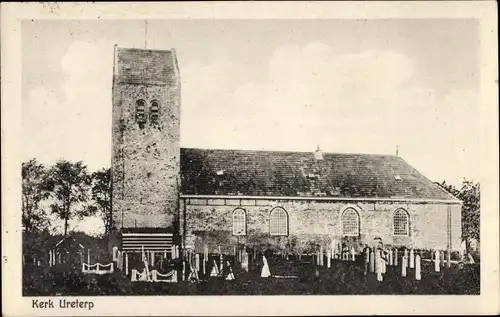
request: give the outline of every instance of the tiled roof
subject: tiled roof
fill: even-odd
[[[454,198],[438,186],[429,180],[398,156],[384,155],[323,153],[323,160],[316,160],[313,152],[253,151],[247,150],[216,150],[181,148],[181,193],[185,195],[263,196],[363,198],[398,198],[440,200],[454,200]]]
[[[149,50],[125,48],[118,48],[117,46],[115,59],[116,59],[115,71],[116,75],[115,80],[117,83],[132,84],[144,84],[163,85],[175,81],[177,75],[176,68],[175,52],[171,50]]]

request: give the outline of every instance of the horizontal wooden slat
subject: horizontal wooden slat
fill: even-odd
[[[165,247],[169,247],[173,244],[169,243],[160,243],[162,244],[157,243],[153,244],[154,243],[147,244],[149,243],[140,243],[142,244],[137,243],[137,244],[124,243],[122,244],[125,248],[125,246],[136,247],[142,247],[142,246],[146,247],[153,246]]]
[[[152,240],[171,240],[174,238],[170,236],[171,237],[165,236],[161,237],[157,237],[141,236],[135,236],[133,237],[122,237],[123,240],[135,240],[139,239]]]
[[[123,239],[122,241],[126,242],[135,243],[140,243],[144,242],[149,243],[160,243],[165,242],[170,243],[174,240],[170,239]]]
[[[155,239],[150,239],[146,238],[140,239],[141,238],[135,239],[131,239],[125,238],[121,240],[124,241],[170,241],[174,240],[171,238]]]
[[[122,233],[123,238],[124,237],[133,236],[144,236],[153,237],[160,236],[167,237],[171,237],[174,235],[170,233]]]
[[[164,245],[172,245],[172,242],[144,242],[146,241],[138,242],[127,242],[125,241],[121,243],[123,244],[130,245]]]
[[[163,248],[158,247],[155,247],[151,248],[144,248],[144,251],[152,251],[150,250],[156,251],[156,250],[160,251],[164,251],[171,252],[169,251],[173,248],[171,247],[161,247]],[[135,248],[127,247],[122,249],[124,251],[142,251],[142,248]]]
[[[173,242],[173,234],[169,233],[122,233],[122,250],[128,252],[140,252],[144,249],[145,251],[149,251],[170,252],[172,248]]]

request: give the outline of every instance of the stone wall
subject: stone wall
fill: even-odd
[[[163,84],[158,76],[154,77],[149,76],[139,77],[143,64],[147,64],[149,70],[155,63],[168,61],[167,70],[175,71],[171,65],[175,65],[175,54],[166,50],[164,58],[159,58],[157,53],[152,60],[148,60],[151,54],[133,54],[125,50],[120,50],[116,58],[115,75],[113,90],[113,117],[112,184],[112,208],[114,223],[117,228],[128,227],[165,227],[172,226],[174,219],[178,214],[178,205],[180,162],[180,80],[177,74],[169,73]],[[136,120],[136,102],[140,99],[145,101],[146,122],[141,126]],[[153,100],[159,101],[159,120],[154,124],[150,119],[150,107]],[[116,72],[125,67],[135,76],[124,75]],[[137,83],[137,78],[144,78],[143,84]],[[155,65],[161,69],[163,65]],[[165,70],[157,74],[164,74]],[[120,65],[127,62],[126,66]]]
[[[306,252],[320,245],[328,247],[332,238],[346,241],[357,248],[361,248],[364,243],[370,244],[379,236],[385,244],[425,249],[447,249],[449,229],[451,234],[451,248],[457,251],[460,247],[461,226],[460,205],[412,203],[378,202],[357,202],[289,200],[285,201],[265,200],[215,199],[183,199],[180,206],[185,213],[181,227],[185,230],[186,247],[199,247],[205,242],[212,248],[220,247],[230,251],[237,243],[264,247],[271,246],[282,249],[286,248]],[[271,210],[276,207],[281,207],[286,210],[289,218],[289,235],[285,237],[274,237],[269,235],[269,217]],[[360,219],[360,236],[353,238],[342,238],[341,217],[343,211],[348,208],[353,208],[358,212]],[[409,214],[410,231],[408,236],[393,236],[393,214],[399,208],[406,210]],[[246,210],[247,236],[235,237],[232,233],[232,214],[237,207]],[[451,225],[448,230],[448,207],[450,211]]]

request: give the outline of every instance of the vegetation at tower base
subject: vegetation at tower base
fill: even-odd
[[[91,191],[93,203],[89,203],[89,213],[94,214],[98,213],[103,221],[105,230],[104,235],[108,234],[112,231],[113,221],[112,223],[111,204],[111,172],[109,168],[104,168],[100,170],[91,174],[92,182]]]

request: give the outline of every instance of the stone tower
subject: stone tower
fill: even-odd
[[[115,45],[112,102],[112,214],[114,226],[119,229],[132,228],[159,228],[172,227],[178,213],[178,205],[180,162],[180,102],[181,83],[175,50],[151,50],[119,48]]]

